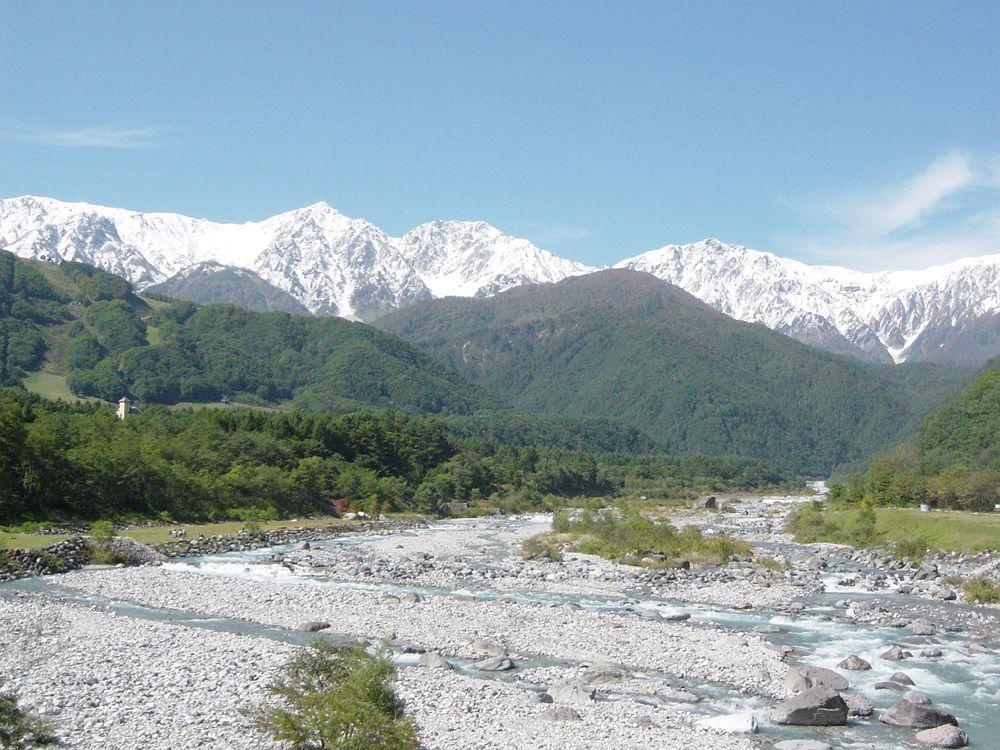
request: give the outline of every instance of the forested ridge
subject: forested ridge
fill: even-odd
[[[10,386],[42,367],[62,377],[73,394],[115,401],[125,393],[143,405],[229,401],[282,409],[347,413],[369,408],[438,415],[448,439],[520,449],[540,447],[592,454],[735,456],[758,459],[796,473],[823,474],[838,465],[863,462],[910,434],[925,413],[954,389],[966,371],[941,365],[877,366],[816,350],[762,327],[732,320],[671,285],[644,274],[616,271],[514,290],[489,299],[447,299],[424,303],[385,318],[378,328],[331,317],[255,312],[232,306],[137,296],[125,280],[83,264],[28,262],[0,252],[0,376]]]
[[[922,423],[914,439],[886,455],[875,459],[867,470],[852,477],[845,486],[837,486],[832,494],[833,499],[855,503],[868,502],[877,505],[913,506],[929,501],[948,507],[969,509],[990,508],[1000,501],[1000,360],[994,358],[979,376],[956,397]]]
[[[914,430],[921,416],[951,393],[970,372],[936,365],[881,366],[814,349],[762,326],[739,322],[714,310],[682,290],[647,274],[614,269],[547,285],[525,286],[485,299],[451,298],[422,302],[383,318],[375,323],[417,345],[522,411],[608,418],[634,425],[650,436],[661,450],[757,456],[822,475],[839,465],[864,461]]]
[[[137,297],[125,280],[81,263],[65,262],[56,265],[25,262],[4,251],[0,255],[0,373],[4,384],[17,384],[28,371],[40,368],[47,354],[57,372],[65,376],[72,393],[116,402],[123,394],[144,403],[215,402],[224,397],[265,405],[289,402],[298,408],[352,410],[367,406],[384,407],[431,413],[464,413],[496,406],[498,401],[413,346],[369,326],[331,317],[253,312],[231,305],[199,305],[183,301],[162,301]]]
[[[117,518],[223,519],[257,514],[272,517],[328,512],[339,506],[362,509],[434,511],[443,503],[457,500],[510,509],[539,508],[547,496],[566,497],[608,495],[631,491],[682,497],[696,492],[793,486],[795,479],[789,472],[758,460],[729,457],[642,455],[603,453],[455,438],[438,419],[391,411],[338,414],[299,411],[285,413],[244,410],[169,409],[156,405],[118,421],[109,405],[56,403],[15,389],[0,390],[0,524],[31,520]]]

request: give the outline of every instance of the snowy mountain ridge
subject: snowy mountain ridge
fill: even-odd
[[[973,257],[922,270],[867,273],[836,266],[816,266],[708,238],[688,245],[669,245],[620,262],[617,267],[647,272],[681,287],[726,314],[745,321],[758,322],[816,346],[873,360],[901,362],[916,359],[964,359],[937,355],[973,327],[1000,314],[1000,255]],[[943,332],[950,334],[948,342],[938,340]],[[1000,336],[994,331],[994,344],[1000,344]]]
[[[127,278],[140,289],[171,279],[215,271],[218,265],[248,269],[313,312],[366,320],[422,300],[445,296],[489,296],[522,284],[554,282],[597,269],[550,253],[523,239],[512,237],[483,221],[431,221],[394,238],[366,220],[350,218],[323,202],[254,222],[227,224],[167,213],[146,213],[31,196],[0,200],[0,247],[25,258],[81,260]],[[814,266],[739,245],[709,239],[685,245],[669,245],[623,260],[615,266],[648,272],[678,286],[732,317],[762,324],[816,346],[877,361],[937,360],[970,363],[1000,352],[1000,254],[973,258],[926,270],[865,273],[833,266]]]

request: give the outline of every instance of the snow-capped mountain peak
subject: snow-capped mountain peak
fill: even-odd
[[[488,296],[522,284],[553,282],[597,269],[550,254],[525,239],[510,236],[485,221],[433,221],[418,226],[401,237],[391,237],[369,221],[349,217],[322,201],[257,222],[221,223],[169,213],[146,213],[32,196],[0,200],[0,247],[23,257],[80,260],[124,276],[140,289],[186,274],[211,273],[214,264],[251,270],[267,283],[288,294],[312,312],[368,320],[420,300],[450,295]],[[667,245],[619,262],[616,267],[645,271],[681,287],[729,316],[765,325],[816,346],[885,363],[923,359],[975,363],[1000,353],[1000,255],[970,258],[926,270],[865,273],[835,266],[816,266],[712,238],[684,245]]]
[[[398,241],[401,252],[412,264],[435,296],[488,296],[519,285],[557,281],[569,276],[590,273],[594,268],[558,257],[537,247],[527,240],[510,236],[484,221],[433,221],[419,226],[408,232]]]
[[[982,355],[971,355],[966,337],[986,320],[1000,316],[1000,255],[964,259],[947,265],[918,271],[866,273],[835,266],[815,266],[711,238],[686,245],[668,245],[625,260],[615,266],[648,272],[679,286],[728,315],[745,321],[758,322],[816,346],[877,361],[900,362],[916,359],[937,359],[965,362],[982,359]],[[993,333],[985,351],[1000,350],[1000,334]]]

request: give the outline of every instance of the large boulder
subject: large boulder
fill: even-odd
[[[702,718],[696,722],[696,726],[727,734],[752,734],[758,731],[758,722],[751,712]]]
[[[912,653],[904,650],[899,646],[894,644],[879,656],[882,660],[897,661],[907,658],[912,657]]]
[[[631,679],[633,676],[631,672],[618,665],[608,662],[594,662],[587,667],[583,674],[583,681],[588,685],[603,684],[616,682]]]
[[[506,657],[508,654],[505,648],[497,642],[483,639],[475,639],[470,643],[470,647],[473,651],[493,657]]]
[[[300,630],[307,632],[318,632],[330,628],[331,624],[329,622],[321,621],[307,621],[300,626]]]
[[[918,732],[915,736],[915,740],[919,745],[932,748],[958,748],[965,747],[969,742],[968,736],[965,732],[950,724],[946,724]]]
[[[775,706],[771,714],[772,720],[779,724],[811,726],[830,726],[847,724],[848,707],[842,696],[835,690],[827,686],[817,685],[801,692]]]
[[[875,708],[874,703],[864,695],[857,693],[851,693],[849,692],[842,695],[848,707],[848,713],[849,717],[860,718],[866,718],[873,715]]]
[[[453,668],[452,664],[444,657],[440,653],[434,652],[429,652],[421,655],[418,662],[421,667],[432,669],[443,669],[447,670]]]
[[[838,668],[853,671],[863,671],[872,669],[870,662],[856,655],[850,655],[837,665]]]
[[[514,670],[516,665],[509,657],[489,657],[487,659],[473,663],[472,667],[480,671],[493,672],[500,672]]]
[[[915,703],[903,698],[879,716],[879,721],[886,724],[922,729],[934,728],[946,724],[957,725],[957,721],[954,716],[940,710],[929,704],[921,703]]]
[[[836,691],[845,690],[849,687],[849,683],[843,676],[832,670],[819,667],[792,667],[787,672],[784,681],[785,688],[791,692],[796,693],[815,687],[827,687]]]

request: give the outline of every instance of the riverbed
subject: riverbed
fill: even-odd
[[[839,728],[778,727],[769,720],[771,706],[788,694],[783,682],[789,668],[799,664],[831,667],[853,653],[872,663],[870,672],[843,672],[856,692],[886,710],[900,695],[874,686],[902,670],[941,708],[955,714],[975,746],[986,747],[1000,734],[1000,673],[995,610],[838,586],[844,570],[813,570],[817,549],[794,544],[780,533],[781,519],[795,498],[742,498],[726,513],[697,513],[676,520],[740,536],[787,563],[787,571],[762,575],[741,564],[713,574],[658,575],[586,556],[570,555],[561,563],[523,560],[519,542],[548,527],[548,516],[454,520],[387,534],[355,534],[319,542],[176,560],[160,566],[82,571],[0,586],[0,624],[5,635],[0,660],[3,689],[16,691],[24,704],[50,717],[66,746],[85,748],[275,748],[252,730],[244,712],[266,699],[266,685],[292,652],[316,637],[385,645],[399,666],[398,688],[427,748],[740,748],[767,747],[782,739],[819,739],[836,748],[913,748],[913,731],[858,718]],[[540,696],[555,683],[586,680],[594,664],[612,663],[624,673],[618,680],[593,684],[596,699],[572,705],[580,720],[550,721]],[[699,724],[706,718],[751,713],[760,727],[756,734],[720,734]],[[893,617],[932,623],[934,636],[918,636],[886,622]],[[483,660],[502,651],[516,667],[499,673],[482,668]],[[893,642],[916,654],[901,663],[878,657]],[[421,667],[421,654],[438,653],[448,668]],[[330,624],[317,635],[302,630],[307,621]],[[942,655],[922,658],[931,637]]]

